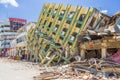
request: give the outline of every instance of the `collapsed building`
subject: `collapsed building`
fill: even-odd
[[[106,26],[105,24],[106,27],[101,31],[91,30],[87,30],[88,34],[86,37],[86,35],[83,37],[87,38],[87,41],[83,43],[81,43],[80,48],[82,52],[81,51],[81,55],[84,59],[86,55],[87,57],[87,52],[88,54],[91,53],[95,54],[94,56],[98,58],[107,58],[105,57],[110,56],[114,54],[115,52],[116,54],[118,50],[119,52],[119,42],[120,44],[119,40],[120,28],[119,30],[120,24],[120,14],[118,11],[118,13],[111,17],[107,25],[105,22]],[[89,58],[94,57],[92,56],[90,57],[89,55]]]
[[[114,47],[112,46],[114,43],[112,42],[106,43],[106,41],[109,41],[109,38],[107,37],[112,37],[110,36],[115,35],[116,30],[118,30],[119,27],[116,22],[116,18],[118,15],[118,14],[112,17],[102,13],[96,9],[94,8],[87,8],[80,6],[75,7],[71,5],[68,5],[66,6],[62,4],[58,5],[59,4],[44,4],[44,5],[37,23],[36,28],[31,28],[28,33],[28,42],[27,40],[28,45],[29,53],[34,53],[34,57],[35,59],[39,59],[40,63],[43,64],[50,65],[51,63],[54,64],[63,62],[68,63],[76,58],[74,57],[76,56],[80,56],[84,59],[85,58],[90,58],[91,56],[95,58],[105,58],[106,56],[106,49],[111,43],[111,46],[110,47],[115,48],[119,46],[115,45]],[[112,32],[112,29],[111,28],[115,28]],[[114,27],[116,26],[118,27],[116,28]],[[103,43],[101,42],[102,40],[103,42]],[[118,22],[120,22],[120,21],[117,21]],[[114,42],[117,43],[116,41]]]

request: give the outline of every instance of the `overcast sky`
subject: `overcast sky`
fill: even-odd
[[[51,3],[66,4],[64,5],[70,4],[74,6],[78,6],[79,4],[79,6],[92,7],[99,9],[101,11],[110,15],[112,15],[118,11],[120,10],[120,0],[0,0],[0,20],[3,19],[8,19],[6,18],[11,17],[22,18],[27,19],[28,23],[30,21],[37,21],[40,14],[40,12],[44,3]]]

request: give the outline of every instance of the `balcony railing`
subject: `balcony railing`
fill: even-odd
[[[16,36],[11,36],[7,35],[9,36],[0,36],[0,40],[12,39],[16,38]]]
[[[0,35],[17,35],[17,33],[15,32],[1,32]]]
[[[2,27],[4,28],[0,28],[0,30],[10,30],[10,27]]]

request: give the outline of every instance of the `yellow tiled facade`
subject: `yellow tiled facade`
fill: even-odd
[[[83,35],[81,34],[86,31],[89,28],[93,28],[97,25],[99,21],[104,20],[104,22],[106,18],[100,18],[105,15],[102,14],[97,10],[93,8],[86,8],[81,6],[75,7],[71,5],[68,5],[66,6],[62,4],[44,4],[43,8],[40,15],[38,22],[36,26],[36,29],[31,29],[28,34],[28,39],[29,46],[28,46],[30,50],[32,50],[37,54],[39,54],[40,60],[41,62],[47,54],[48,54],[50,49],[54,47],[52,46],[51,48],[51,44],[56,43],[62,46],[69,46],[70,48],[73,52],[75,51],[78,44],[78,39],[79,35]]]

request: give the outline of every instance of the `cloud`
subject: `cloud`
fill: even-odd
[[[18,7],[20,5],[15,1],[17,0],[0,0],[0,4],[4,4],[6,8],[7,6],[8,8],[8,4],[9,4],[15,7]]]
[[[108,10],[102,10],[99,12],[106,14],[108,13]]]

